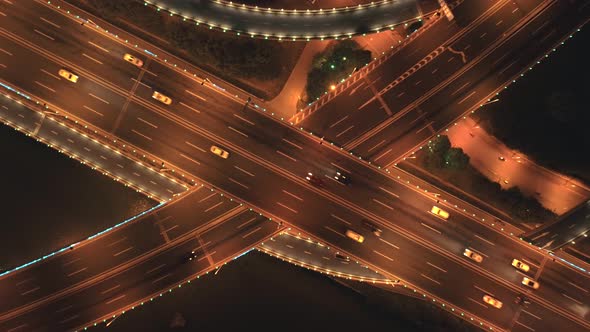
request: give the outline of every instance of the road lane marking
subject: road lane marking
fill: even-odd
[[[397,198],[401,197],[400,196],[382,187],[380,187],[378,188],[393,196]]]
[[[283,138],[282,140],[295,147],[301,150],[303,149],[302,147],[288,140]]]
[[[108,158],[102,155],[100,155],[100,158],[106,160],[108,160]],[[134,174],[138,176],[140,175],[136,173],[135,173]]]
[[[196,160],[181,153],[180,152],[180,156],[198,165],[200,165],[200,162]]]
[[[150,183],[154,184],[152,185],[157,185],[157,183],[151,180],[150,179]]]
[[[150,122],[139,117],[137,117],[138,120],[156,129],[159,128],[154,124],[153,124]]]
[[[353,125],[352,125],[346,129],[342,131],[338,134],[336,136],[337,138],[344,134],[350,130],[355,126]]]
[[[485,32],[479,36],[480,39],[485,37],[487,34],[487,32]]]
[[[56,313],[60,313],[65,311],[73,307],[73,305],[69,305],[56,311]]]
[[[228,126],[229,129],[237,133],[242,135],[247,138],[248,138],[248,135],[230,126]]]
[[[204,211],[204,212],[208,212],[213,209],[214,209],[224,203],[223,202],[222,200],[221,202],[219,202],[216,204],[210,207],[205,210]]]
[[[28,278],[26,279],[21,281],[15,284],[18,286],[22,284],[26,283],[33,280],[35,278]]]
[[[305,251],[303,252],[309,255],[312,255],[312,253],[308,251]]]
[[[199,203],[203,202],[213,196],[215,196],[215,193],[210,194],[209,196],[205,197],[198,201]]]
[[[132,245],[131,247],[128,247],[128,248],[121,251],[115,254],[112,255],[115,257],[124,253],[128,251],[133,249]]]
[[[421,222],[421,225],[425,227],[430,229],[439,234],[442,234],[441,231],[438,230],[426,224]]]
[[[487,309],[489,307],[483,304],[479,301],[477,301],[469,297],[468,298],[469,300]]]
[[[447,273],[447,270],[446,270],[435,265],[429,262],[427,262],[427,264],[445,273]]]
[[[58,132],[57,132],[53,130],[49,131],[55,135],[59,135]]]
[[[36,287],[36,288],[31,289],[20,294],[23,296],[31,293],[36,291],[40,289],[40,287]]]
[[[395,248],[395,249],[399,249],[399,247],[392,243],[386,240],[384,240],[381,238],[379,238],[379,241],[383,242]]]
[[[5,17],[7,16],[4,12],[0,12],[0,16],[1,15]],[[25,323],[25,325],[26,325],[26,324]]]
[[[67,141],[73,144],[75,144],[75,141],[71,140],[73,139],[68,138]]]
[[[55,40],[54,38],[36,29],[34,29],[35,32],[53,41]]]
[[[534,331],[536,330],[518,321],[515,321],[515,323],[520,325],[530,330],[530,331]]]
[[[208,259],[217,252],[215,251],[214,251],[210,252],[210,253],[199,258],[196,260],[199,262],[204,259]],[[212,261],[211,264],[212,265],[213,265]]]
[[[61,265],[64,267],[65,267],[76,262],[80,260],[80,258],[75,258],[77,259],[74,259],[70,261],[63,264]]]
[[[97,63],[102,65],[103,63],[100,61],[84,53],[82,53],[82,57],[83,56]]]
[[[530,315],[539,320],[542,320],[542,318],[531,313],[523,309],[522,308],[522,312],[526,313]]]
[[[110,247],[123,241],[127,239],[127,237],[124,237],[120,239],[107,245],[107,247]]]
[[[169,273],[165,275],[152,281],[152,284],[154,284],[159,281],[160,281],[172,275],[173,274]]]
[[[438,68],[434,69],[431,73],[431,74],[435,74],[438,70]]]
[[[495,297],[496,296],[492,293],[484,289],[479,287],[480,286],[474,285],[473,284],[474,288],[475,288],[479,290],[488,295]]]
[[[386,140],[382,140],[382,141],[378,143],[369,149],[368,152],[370,152],[379,146],[386,142]]]
[[[90,106],[83,105],[83,108],[90,110],[90,111],[95,113],[99,115],[100,116],[104,116],[103,114],[89,107]]]
[[[451,94],[450,96],[452,96],[456,94],[461,90],[466,87],[466,86],[470,84],[470,82],[468,82],[464,84],[452,93]]]
[[[2,52],[8,55],[13,56],[13,55],[12,53],[1,48],[0,47],[0,52]]]
[[[185,141],[186,144],[194,148],[203,152],[207,152],[205,150],[187,141]]]
[[[185,90],[185,92],[189,93],[189,94],[202,100],[202,101],[206,101],[206,99],[188,90]]]
[[[53,89],[37,81],[35,81],[33,82],[40,86],[45,88],[46,89],[51,91],[55,93],[56,91]]]
[[[120,164],[116,164],[118,167],[123,168],[124,168],[124,166]]]
[[[561,293],[563,296],[575,302],[580,305],[583,305],[583,303],[578,300],[575,299],[571,297],[564,293]]]
[[[257,219],[257,217],[252,217],[252,218],[241,224],[236,227],[238,229],[242,228],[243,227],[248,224]]]
[[[61,26],[44,18],[42,17],[40,17],[41,20],[47,23],[52,25],[57,28],[61,28]]]
[[[529,265],[539,268],[540,266],[537,264],[533,263],[530,261],[523,258],[522,260],[521,258],[521,260]]]
[[[294,158],[293,158],[278,150],[276,150],[277,153],[295,162],[298,161]]]
[[[342,119],[341,119],[329,126],[329,128],[331,128],[335,126],[349,117],[349,115],[344,116]]]
[[[50,76],[54,78],[59,81],[61,81],[61,77],[60,77],[56,75],[51,73],[44,69],[41,69],[41,71]]]
[[[492,242],[476,234],[474,236],[483,241],[493,246],[494,246],[496,245]]]
[[[419,81],[415,83],[415,86],[419,85],[422,81]]]
[[[348,170],[343,167],[332,162],[331,161],[331,165],[335,167],[340,169],[349,173],[353,173],[352,172]]]
[[[496,24],[496,26],[499,26],[503,21],[504,20],[499,20]]]
[[[19,113],[18,115],[17,113],[18,116],[24,119],[25,117],[25,116]]]
[[[106,100],[101,98],[91,93],[89,93],[90,96],[107,104],[111,104]]]
[[[298,211],[291,208],[279,202],[276,202],[278,205],[295,213],[298,213]]]
[[[149,274],[165,266],[167,264],[162,264],[158,266],[147,271],[146,274]]]
[[[105,294],[116,289],[120,287],[120,284],[119,284],[115,286],[110,288],[100,292],[102,293],[100,294]]]
[[[571,285],[579,289],[580,290],[584,291],[584,292],[588,293],[589,291],[585,289],[574,283],[571,282],[567,282]]]
[[[77,274],[86,270],[88,268],[86,267],[83,268],[78,270],[70,273],[66,275],[69,277]]]
[[[89,45],[90,44],[102,50],[107,53],[109,53],[111,52],[107,49],[100,46],[96,44],[91,41],[89,41]]]
[[[244,118],[239,115],[234,113],[233,115],[238,118],[251,125],[255,125],[255,123]]]
[[[373,250],[373,252],[391,261],[395,261],[393,259],[386,255],[375,250]]]
[[[397,97],[398,98],[399,98],[405,94],[405,92],[402,92],[398,94]]]
[[[66,323],[70,321],[79,317],[79,315],[75,315],[73,316],[72,316],[60,321],[59,323],[62,324]]]
[[[393,211],[395,209],[390,206],[374,198],[372,200],[377,203]]]
[[[243,240],[244,239],[249,236],[258,231],[262,228],[261,227],[257,227],[257,228],[250,232],[242,236]]]
[[[459,100],[458,105],[462,104],[465,101],[476,93],[476,91],[472,91],[469,95],[465,97],[460,101]]]
[[[179,104],[197,113],[201,113],[202,112],[182,102],[179,102]]]
[[[249,187],[232,178],[231,177],[227,178],[232,182],[233,182],[241,186],[246,189],[249,189]]]
[[[134,129],[130,130],[134,133],[147,139],[150,141],[152,141],[152,138],[149,137],[139,132]]]
[[[332,217],[338,220],[343,222],[348,225],[350,225],[352,224],[348,221],[344,219],[333,214],[330,214]]]
[[[152,89],[151,86],[148,85],[142,82],[137,80],[133,77],[131,77],[131,80],[144,86],[148,88],[148,89]]]
[[[424,130],[425,129],[431,126],[434,122],[435,121],[432,121],[428,123],[420,129],[415,132],[417,134]]]
[[[0,67],[5,68],[7,68],[7,66],[1,63],[0,62]]]
[[[26,323],[15,327],[8,330],[6,331],[9,332],[15,332],[21,329],[22,328],[26,327],[29,325]],[[7,15],[2,14],[5,16]]]
[[[419,274],[423,277],[433,282],[434,282],[439,285],[441,284],[440,282],[426,275],[422,274]]]
[[[297,199],[300,201],[303,201],[303,199],[285,190],[283,190],[281,191],[288,195]]]
[[[380,155],[376,158],[374,160],[375,162],[379,160],[381,158],[388,154],[393,150],[391,149],[388,150]]]
[[[109,304],[119,300],[127,296],[124,294],[119,296],[118,297],[113,299],[106,302],[106,304]]]
[[[253,177],[255,176],[254,174],[243,169],[238,166],[234,165],[235,168],[244,173],[248,175]]]
[[[83,148],[83,149],[89,152],[92,150],[86,147]]]
[[[346,237],[345,235],[335,230],[328,226],[325,226],[323,227],[341,236],[342,237]]]
[[[517,61],[515,60],[513,61],[502,69],[503,70],[499,71],[497,75],[501,75],[507,70],[514,65]]]

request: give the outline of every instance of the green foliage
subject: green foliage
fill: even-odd
[[[449,148],[444,155],[445,167],[458,170],[464,169],[469,163],[469,156],[463,152],[462,148]]]
[[[350,40],[345,40],[336,43],[334,46],[330,47],[323,52],[314,56],[312,63],[312,68],[308,75],[306,89],[307,97],[309,102],[314,101],[330,89],[331,84],[336,85],[351,74],[355,68],[359,69],[371,61],[371,55],[370,51],[361,49],[359,45],[354,41]]]

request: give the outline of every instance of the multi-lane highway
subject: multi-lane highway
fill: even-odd
[[[384,64],[350,85],[300,124],[313,132],[320,132],[328,140],[334,142],[359,155],[383,166],[391,165],[410,151],[414,151],[434,134],[439,132],[469,110],[476,109],[483,99],[499,90],[516,75],[554,45],[561,38],[587,19],[588,1],[522,1],[497,1],[476,20],[461,24],[439,20],[423,34],[422,38],[417,39]],[[463,11],[475,12],[479,1],[472,1],[469,5],[461,4],[454,11],[459,18]]]
[[[229,6],[229,2],[222,4],[214,1],[157,0],[149,3],[176,14],[198,22],[204,26],[208,25],[216,28],[243,33],[248,36],[279,38],[313,39],[328,38],[335,36],[342,36],[357,35],[374,31],[415,19],[419,16],[416,0],[377,1],[373,4],[367,4],[357,7],[307,11],[303,10],[266,10],[244,7],[237,5]]]
[[[0,20],[2,79],[44,101],[53,108],[64,110],[200,178],[273,218],[295,226],[369,263],[387,275],[397,277],[424,290],[455,308],[468,311],[482,318],[486,326],[517,331],[569,329],[580,332],[590,327],[588,313],[590,296],[579,289],[587,289],[589,277],[516,239],[507,237],[457,209],[442,204],[452,215],[446,222],[429,213],[435,199],[421,190],[400,182],[381,171],[327,144],[320,145],[313,137],[293,127],[280,123],[253,109],[244,106],[245,101],[230,96],[177,69],[102,34],[37,2],[25,1],[2,6],[3,16]],[[533,292],[520,284],[523,275],[510,265],[513,257],[528,262],[531,268],[527,274],[541,283],[541,288]],[[384,230],[379,239],[363,228],[361,219],[369,219]],[[345,229],[353,229],[367,236],[364,244],[358,244],[344,236]],[[481,301],[484,294],[493,296],[505,303],[502,309],[495,309]],[[78,83],[69,82],[56,74],[63,67],[79,75]],[[467,247],[483,255],[484,261],[478,264],[462,255]],[[15,328],[29,317],[18,315],[6,321],[3,314],[0,323]],[[348,186],[334,180],[336,169],[350,174],[351,182]],[[155,90],[171,97],[171,106],[160,103],[151,97]],[[122,59],[129,52],[145,62],[140,69]],[[230,152],[226,160],[208,151],[213,144]],[[303,177],[311,171],[324,183],[316,187]],[[154,286],[144,283],[133,289],[137,294],[149,294]],[[513,302],[522,292],[533,302],[522,306]],[[14,309],[28,301],[14,293],[15,303],[5,304]],[[234,230],[226,230],[216,235],[222,239]],[[122,277],[129,286],[137,280],[130,277]],[[277,224],[267,222],[274,230]],[[232,243],[226,245],[239,251]],[[150,241],[137,238],[136,242]],[[108,304],[119,306],[116,301]]]
[[[10,274],[0,281],[0,291],[3,299],[0,303],[0,331],[61,331],[79,329],[89,322],[113,312],[113,308],[130,306],[186,281],[213,269],[234,258],[236,253],[243,252],[278,231],[275,223],[203,187],[197,187],[184,197],[148,215],[129,222],[115,232],[110,232],[79,245],[52,258]],[[194,250],[197,256],[192,260],[187,260],[187,254]]]

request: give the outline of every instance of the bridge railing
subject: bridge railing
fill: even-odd
[[[211,0],[215,3],[232,8],[240,9],[260,13],[265,13],[281,15],[320,15],[339,14],[345,12],[350,12],[368,9],[369,8],[376,7],[397,2],[396,0],[386,0],[374,1],[364,4],[359,4],[356,6],[351,6],[327,8],[315,9],[289,9],[267,8],[243,4],[244,3],[237,3],[232,1],[220,0]]]

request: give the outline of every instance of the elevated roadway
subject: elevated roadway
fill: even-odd
[[[224,92],[156,58],[150,58],[124,43],[80,24],[75,17],[65,15],[37,2],[24,2],[1,9],[7,14],[0,26],[3,49],[16,56],[1,55],[3,79],[58,109],[65,110],[132,145],[159,156],[169,164],[192,174],[276,221],[291,224],[333,246],[341,248],[350,256],[376,267],[385,276],[399,279],[424,291],[438,301],[472,315],[487,328],[520,331],[545,328],[583,331],[589,327],[587,304],[590,298],[577,290],[588,282],[588,276],[517,239],[507,236],[473,216],[451,206],[444,205],[453,216],[445,223],[428,212],[436,200],[432,195],[400,181],[329,144],[320,145],[316,138],[247,105],[244,100]],[[543,287],[533,293],[519,284],[523,276],[509,265],[513,258],[525,260],[531,264],[530,276],[539,280]],[[73,84],[45,73],[55,73],[64,66],[80,75],[79,83]],[[361,219],[369,219],[384,229],[379,239],[362,227]],[[343,235],[349,227],[366,235],[365,244],[356,244]],[[481,299],[486,292],[505,302],[501,310],[488,307]],[[142,58],[145,64],[141,69],[123,61],[121,56],[128,51]],[[468,247],[486,256],[481,265],[471,261],[461,254]],[[346,170],[353,180],[349,187],[333,180],[336,169]],[[150,98],[154,89],[166,94],[174,101],[169,107]],[[229,159],[219,158],[208,150],[214,143],[230,152]],[[303,178],[310,170],[323,180],[324,186],[315,187]],[[524,307],[513,302],[522,292],[532,299],[532,303]],[[102,114],[86,111],[85,105]],[[25,67],[16,65],[24,61],[29,65]]]

